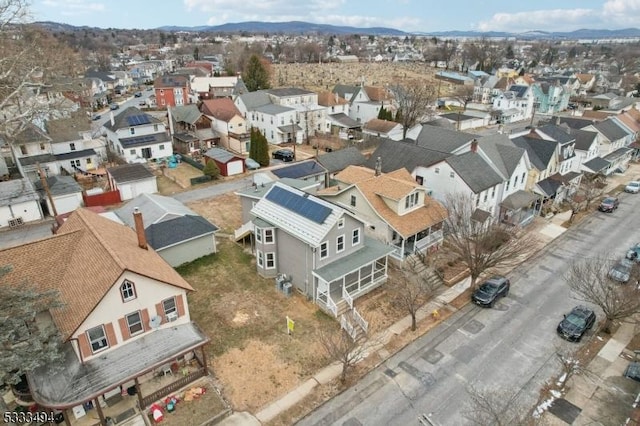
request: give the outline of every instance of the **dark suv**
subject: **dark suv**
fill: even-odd
[[[280,149],[273,152],[272,154],[272,158],[281,160],[284,162],[289,162],[294,160],[294,154],[292,150],[286,149]]]
[[[605,197],[607,198],[603,199],[599,206],[599,210],[603,212],[611,213],[617,209],[619,205],[619,201],[617,197]]]
[[[508,295],[510,288],[510,282],[507,278],[500,276],[494,276],[482,283],[472,295],[472,301],[476,304],[483,307],[493,307],[496,301],[500,297],[504,297]]]
[[[557,327],[557,333],[563,338],[569,341],[578,342],[586,332],[588,330],[593,327],[596,320],[595,312],[586,306],[576,306],[571,310],[569,314],[565,315],[563,319]]]

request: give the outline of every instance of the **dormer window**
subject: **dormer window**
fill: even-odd
[[[127,280],[126,279],[120,287],[120,291],[123,302],[127,302],[136,298],[136,296],[135,287],[133,283]]]
[[[406,197],[405,200],[405,208],[407,209],[412,207],[418,204],[418,194],[419,193],[415,192]]]

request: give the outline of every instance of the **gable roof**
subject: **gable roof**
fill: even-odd
[[[266,89],[265,92],[274,96],[279,97],[300,96],[314,94],[316,93],[311,91],[304,89],[293,87],[286,87],[283,88]]]
[[[22,179],[18,179],[0,182],[0,206],[4,206],[30,201],[34,201],[39,200],[39,196],[29,179],[23,178]]]
[[[338,84],[333,87],[332,93],[337,93],[341,98],[347,99],[347,95],[349,94],[352,96],[348,100],[348,102],[352,103],[357,94],[361,90],[361,86]]]
[[[517,146],[504,134],[495,134],[482,137],[478,140],[478,149],[485,153],[485,154],[502,174],[505,179],[509,179],[525,153],[525,149]]]
[[[110,120],[107,120],[103,126],[109,130],[114,131],[114,132],[119,129],[134,127],[138,125],[142,125],[157,124],[161,123],[161,121],[150,115],[142,111],[136,107],[128,107],[115,116],[114,114],[114,124],[112,125]],[[131,124],[129,118],[136,116],[145,116],[145,124]]]
[[[77,140],[82,138],[82,133],[87,132],[91,130],[91,124],[86,114],[80,110],[68,117],[51,120],[46,121],[45,126],[47,133],[53,142],[65,142]]]
[[[272,173],[279,178],[288,178],[297,179],[324,173],[327,171],[321,164],[314,160],[306,160],[271,170]]]
[[[569,133],[569,126],[560,126],[553,124],[548,124],[541,127],[534,129],[533,131],[539,134],[543,134],[555,141],[561,144],[565,144],[574,141],[575,138]]]
[[[272,103],[268,93],[264,91],[260,90],[259,91],[249,92],[239,95],[239,98],[244,105],[247,110],[253,110],[261,106],[267,105]]]
[[[477,194],[504,181],[504,178],[499,175],[479,154],[470,151],[463,154],[450,156],[445,160],[467,185],[473,192]]]
[[[337,180],[354,184],[369,203],[376,213],[401,235],[406,238],[431,226],[441,222],[447,217],[447,212],[443,205],[425,194],[425,205],[400,216],[385,203],[384,198],[399,201],[416,190],[424,191],[423,187],[414,181],[406,169],[400,169],[391,173],[375,175],[375,171],[364,167],[350,166],[336,176]],[[330,196],[331,192],[327,191],[326,195]]]
[[[233,101],[229,98],[218,98],[203,101],[201,107],[202,112],[207,115],[213,116],[213,117],[222,121],[229,122],[235,115],[242,117],[242,115]]]
[[[556,116],[551,118],[550,123],[565,124],[571,128],[577,129],[581,129],[587,126],[594,124],[596,121],[592,119],[575,117],[561,116]]]
[[[333,93],[326,91],[318,93],[318,104],[326,107],[333,106],[348,104],[347,100],[341,97],[337,93]]]
[[[190,240],[215,233],[219,228],[212,224],[204,218],[198,215],[185,215],[173,219],[152,224],[145,229],[145,235],[150,246],[157,250],[161,250]]]
[[[224,149],[220,148],[211,148],[206,151],[204,155],[217,161],[221,163],[227,163],[230,161],[240,159],[244,160],[244,158],[236,155]]]
[[[27,282],[41,289],[57,289],[60,293],[60,297],[63,307],[51,310],[53,321],[65,339],[72,335],[117,281],[126,270],[152,279],[190,291],[194,289],[152,249],[146,250],[140,248],[135,231],[83,208],[72,213],[58,230],[57,234],[51,237],[0,251],[0,264],[12,266],[12,270],[3,277],[2,285],[20,285]]]
[[[585,151],[587,151],[591,148],[592,144],[596,142],[598,133],[596,132],[579,129],[570,128],[569,131],[571,135],[575,138],[575,149]]]
[[[391,93],[386,89],[382,87],[364,86],[365,91],[370,100],[376,102],[389,101],[393,99]]]
[[[607,119],[593,125],[595,128],[612,142],[626,137],[630,134],[625,130],[613,120]]]
[[[327,234],[344,214],[343,209],[322,199],[285,185],[276,181],[261,200],[256,203],[250,213],[313,247],[318,247],[324,240]],[[276,194],[283,193],[297,201],[308,203],[309,207],[318,210],[325,210],[329,214],[319,223],[287,207],[284,202],[279,202],[278,197],[269,197],[272,192]]]
[[[472,134],[448,129],[441,127],[424,124],[420,132],[416,138],[417,145],[425,148],[446,153],[451,153],[473,140],[477,136]]]
[[[375,132],[383,133],[387,133],[391,131],[400,125],[399,123],[392,121],[375,118],[366,122],[363,126],[363,130],[367,130]]]
[[[73,194],[76,193],[81,193],[83,189],[72,176],[57,175],[59,176],[50,176],[46,178],[47,185],[52,196]],[[44,194],[44,189],[41,180],[35,180],[34,185],[36,190]]]
[[[516,145],[526,150],[533,165],[540,170],[546,170],[553,155],[557,148],[557,142],[542,139],[538,139],[527,136],[520,136],[511,140]]]
[[[108,173],[116,182],[121,183],[131,182],[141,180],[152,178],[156,177],[145,165],[133,163],[135,164],[126,164],[109,168],[106,169]]]
[[[368,168],[374,169],[377,158],[381,158],[381,171],[385,173],[404,168],[410,172],[414,171],[416,167],[420,166],[427,167],[443,160],[452,154],[432,150],[418,145],[412,140],[393,141],[384,138],[374,152],[364,164]]]
[[[143,220],[145,229],[154,224],[187,215],[198,215],[195,212],[176,199],[156,194],[151,194],[143,193],[130,200],[121,207],[115,210],[116,215],[127,225],[132,228],[136,228],[133,215],[135,209],[138,208],[143,215]]]
[[[613,117],[613,119],[619,120],[621,123],[633,132],[636,133],[640,131],[640,124],[633,116],[626,113],[624,113]]]
[[[333,151],[319,156],[315,159],[330,173],[334,173],[344,169],[348,166],[353,165],[359,166],[365,163],[366,158],[356,147],[352,146],[345,149]]]
[[[183,105],[169,106],[169,110],[174,121],[177,122],[183,122],[191,124],[194,124],[201,118],[202,114],[198,108],[196,104],[189,104],[187,105]]]

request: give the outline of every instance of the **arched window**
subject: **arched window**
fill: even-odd
[[[135,299],[136,297],[135,287],[133,283],[127,280],[126,279],[120,287],[121,296],[124,303],[125,302]]]

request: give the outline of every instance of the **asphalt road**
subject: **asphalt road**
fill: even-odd
[[[518,394],[515,403],[523,413],[535,406],[541,388],[545,381],[560,374],[561,368],[555,358],[556,348],[576,347],[580,344],[566,342],[556,335],[555,329],[563,314],[579,302],[572,298],[561,276],[574,259],[593,257],[604,253],[613,258],[623,257],[627,248],[639,241],[640,215],[634,214],[640,204],[640,195],[622,194],[620,208],[611,214],[597,212],[578,226],[566,232],[510,276],[512,282],[511,293],[492,309],[483,309],[470,304],[428,333],[389,359],[349,389],[331,400],[300,421],[298,425],[404,425],[419,424],[419,417],[426,413],[433,425],[459,425],[470,424],[464,415],[469,399],[466,389],[470,385],[480,389],[500,389]]]

